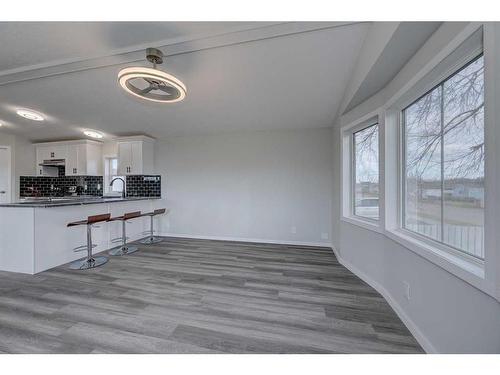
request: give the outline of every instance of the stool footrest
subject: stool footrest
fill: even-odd
[[[72,250],[75,252],[83,251],[88,249],[88,246],[87,245],[84,245],[76,247]],[[92,244],[92,248],[96,248],[97,246],[96,244]]]
[[[111,239],[111,241],[112,243],[121,242],[123,241],[123,237],[116,237],[118,238]],[[128,240],[129,239],[128,235],[126,238],[125,236],[125,240]]]

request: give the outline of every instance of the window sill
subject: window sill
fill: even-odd
[[[354,225],[379,233],[383,232],[380,226],[380,223],[376,221],[353,216],[341,216],[341,221],[347,222]]]
[[[494,288],[485,281],[485,271],[484,262],[479,260],[467,259],[467,257],[454,254],[452,250],[445,250],[446,246],[436,246],[429,243],[414,236],[403,229],[397,229],[393,230],[386,230],[385,235],[396,242],[452,274],[491,296],[496,298]]]

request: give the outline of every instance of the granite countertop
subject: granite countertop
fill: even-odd
[[[0,207],[20,207],[43,208],[53,207],[72,206],[95,204],[109,203],[133,201],[162,199],[158,197],[128,197],[124,198],[120,197],[87,197],[83,198],[79,197],[66,197],[64,198],[53,198],[30,200],[31,199],[21,200],[15,203],[4,204],[0,204]]]

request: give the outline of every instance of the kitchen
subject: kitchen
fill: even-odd
[[[34,143],[36,159],[33,166],[37,176],[19,176],[19,200],[14,203],[4,203],[0,205],[0,241],[2,245],[0,253],[1,270],[34,274],[81,258],[86,238],[84,227],[66,228],[68,223],[96,215],[110,213],[113,218],[128,212],[150,212],[161,205],[161,176],[152,174],[153,168],[154,139],[143,136],[119,138],[104,146],[102,142],[90,140]],[[120,245],[115,239],[120,237],[122,230],[119,222],[103,224],[94,234],[93,253],[98,253]],[[131,220],[127,227],[128,242],[143,238],[146,232],[150,230],[150,216]],[[116,150],[116,154],[103,157],[103,148]],[[115,170],[109,170],[110,159],[113,155],[116,166]]]

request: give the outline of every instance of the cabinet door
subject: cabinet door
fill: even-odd
[[[78,144],[76,145],[68,145],[65,172],[67,176],[87,175],[86,154],[86,144]]]
[[[87,144],[86,149],[86,175],[97,176],[104,175],[102,170],[103,166],[102,151],[102,146],[93,144]]]
[[[49,159],[65,159],[67,158],[68,146],[64,145],[55,145],[53,146],[49,146]]]
[[[130,174],[142,174],[143,168],[142,142],[137,142],[133,141],[135,142],[131,142],[131,163]]]
[[[68,148],[67,156],[65,164],[65,175],[68,176],[72,176],[77,175],[78,169],[77,171],[78,161],[78,146],[76,145],[69,145]]]
[[[120,142],[118,145],[118,175],[124,175],[131,174],[132,151],[132,147],[130,142]]]
[[[77,157],[76,171],[76,175],[87,175],[87,145],[85,144],[81,144],[76,146],[77,148],[77,153],[78,159]]]
[[[44,160],[48,160],[50,157],[50,152],[48,147],[44,146],[37,146],[36,149],[36,175],[39,176],[43,176],[43,169],[40,165]]]

